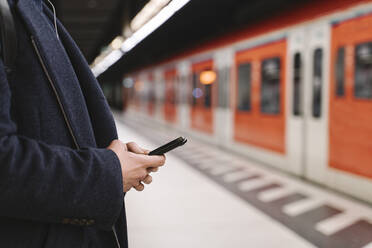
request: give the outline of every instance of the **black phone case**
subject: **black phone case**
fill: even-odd
[[[180,137],[176,139],[154,150],[149,153],[149,155],[162,155],[180,146],[184,145],[187,141],[188,140],[182,137]]]

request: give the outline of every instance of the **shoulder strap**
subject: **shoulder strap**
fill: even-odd
[[[8,0],[0,0],[0,24],[1,44],[2,56],[4,64],[6,69],[8,73],[13,67],[15,61],[17,50],[17,38],[15,25],[12,13],[9,6]]]

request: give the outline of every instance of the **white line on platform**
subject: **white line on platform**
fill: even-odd
[[[247,163],[243,163],[239,160],[231,160],[231,165],[232,165],[237,168],[250,168],[250,166],[246,166],[249,164]]]
[[[317,224],[315,228],[319,231],[326,235],[331,235],[349,226],[361,218],[359,215],[353,214],[348,212],[344,212],[327,219],[324,220],[318,223]]]
[[[212,168],[216,166],[216,163],[210,162],[204,162],[206,163],[201,163],[196,166],[203,170],[211,169]]]
[[[189,149],[185,149],[183,150],[182,151],[183,155],[187,156],[188,157],[196,154],[195,153],[193,150]]]
[[[214,158],[206,157],[208,155],[204,153],[197,153],[195,154],[189,154],[187,157],[188,159],[193,160],[199,160],[197,161],[208,160],[212,159]]]
[[[306,212],[310,210],[320,206],[324,204],[324,201],[323,201],[319,199],[309,198],[307,199],[306,199],[294,202],[295,203],[288,204],[283,207],[283,212],[288,215],[291,216],[296,216]]]
[[[223,176],[223,180],[226,182],[230,183],[235,182],[242,179],[246,178],[253,175],[254,173],[252,171],[242,170],[241,171],[237,171],[229,173]]]
[[[263,202],[270,202],[286,196],[294,192],[295,190],[291,188],[287,188],[283,187],[282,188],[278,188],[272,189],[262,192],[258,195],[258,199]]]
[[[234,159],[233,158],[232,163],[240,167],[249,167],[253,165],[250,163],[251,162],[240,160],[242,159]]]
[[[221,166],[219,167],[213,168],[210,170],[210,174],[215,175],[213,176],[218,176],[224,174],[233,170],[235,170],[235,168],[233,167],[227,166],[223,165],[225,166]]]
[[[267,185],[274,182],[269,180],[266,178],[255,178],[257,179],[253,179],[241,182],[238,186],[239,189],[243,191],[248,191],[253,190],[260,187]]]

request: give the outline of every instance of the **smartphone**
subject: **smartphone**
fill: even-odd
[[[149,155],[162,155],[180,146],[184,145],[187,141],[188,140],[183,137],[180,137],[176,139],[154,150],[149,153]]]

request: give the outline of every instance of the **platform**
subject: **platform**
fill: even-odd
[[[314,247],[337,248],[372,248],[372,206],[358,201],[341,194],[331,191],[239,156],[226,152],[194,139],[189,140],[188,144],[168,154],[166,165],[153,175],[154,182],[142,192],[130,191],[126,197],[129,239],[129,247],[142,248],[166,248],[171,247],[192,248],[244,248],[248,247],[261,248],[281,247],[290,248]],[[150,150],[181,134],[163,127],[155,127],[149,123],[124,118],[116,114],[119,137],[125,142],[133,141]]]

